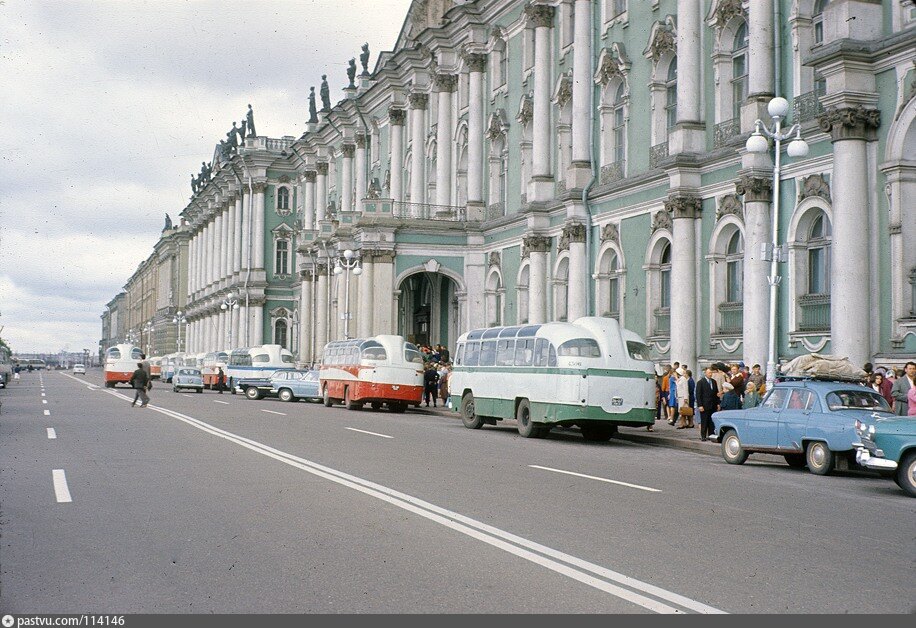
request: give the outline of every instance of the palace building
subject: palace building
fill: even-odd
[[[274,139],[251,134],[232,152],[216,150],[210,174],[181,213],[189,241],[184,306],[188,319],[187,350],[196,352],[275,342],[292,349],[303,363],[318,361],[328,340],[385,333],[398,333],[416,342],[450,345],[469,328],[609,315],[648,339],[658,361],[767,363],[771,258],[778,256],[778,356],[783,359],[814,351],[846,355],[854,362],[900,363],[916,356],[916,5],[908,0],[415,0],[395,45],[346,87],[343,101],[317,111],[303,136]],[[758,119],[771,126],[767,105],[776,95],[789,101],[788,121],[811,148],[804,158],[781,154],[781,175],[774,187],[774,151],[750,152],[745,147]],[[335,272],[345,250],[353,251],[362,273]]]

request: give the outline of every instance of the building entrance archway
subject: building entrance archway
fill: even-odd
[[[459,334],[460,306],[458,295],[460,288],[454,279],[440,272],[419,271],[404,278],[398,286],[397,328],[398,334],[417,345],[434,345],[441,344],[452,350]]]

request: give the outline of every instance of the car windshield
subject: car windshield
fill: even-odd
[[[890,411],[890,407],[886,400],[880,395],[876,393],[864,390],[849,390],[847,391],[838,391],[832,392],[827,395],[827,403],[830,410],[833,411],[850,409],[874,411]]]

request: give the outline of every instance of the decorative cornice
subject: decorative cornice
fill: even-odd
[[[329,171],[329,162],[318,162],[316,165],[317,176],[327,176]]]
[[[456,90],[457,83],[457,75],[440,73],[434,76],[433,85],[436,92],[445,92],[450,93]]]
[[[516,117],[517,121],[524,126],[528,124],[533,118],[533,94],[529,92],[528,94],[523,95],[520,101],[518,113]]]
[[[702,209],[702,203],[700,198],[696,196],[683,194],[671,196],[665,201],[665,211],[669,213],[673,219],[695,219],[700,216]]]
[[[765,177],[756,177],[748,175],[742,175],[739,180],[735,183],[736,195],[745,197],[745,202],[770,202],[772,199],[772,179]]]
[[[554,102],[562,109],[572,98],[572,73],[571,70],[562,74],[558,80],[557,86],[553,98]]]
[[[550,250],[551,242],[550,237],[543,235],[532,234],[524,237],[523,242],[524,246],[528,249],[529,252],[545,253]]]
[[[799,189],[799,201],[811,197],[819,197],[825,199],[829,204],[831,201],[831,196],[829,183],[822,174],[813,174],[803,179]]]
[[[356,144],[352,143],[344,143],[341,147],[342,155],[344,158],[348,158],[352,159],[355,155],[356,148]]]
[[[658,63],[659,59],[667,52],[676,53],[676,25],[675,18],[671,15],[667,15],[664,21],[658,21],[654,22],[651,28],[650,35],[647,46],[643,53],[646,58],[652,59],[653,63]]]
[[[493,112],[490,117],[486,132],[486,136],[490,141],[507,132],[509,127],[509,124],[506,118],[505,110],[500,108]]]
[[[868,109],[859,105],[854,107],[832,108],[819,116],[819,124],[822,131],[830,133],[833,142],[850,139],[871,140],[875,138],[875,132],[880,125],[880,111],[876,109]]]
[[[606,86],[609,82],[615,78],[625,79],[631,65],[630,61],[626,54],[624,44],[619,42],[614,42],[610,48],[603,48],[599,56],[598,68],[593,78],[596,84]]]
[[[307,183],[315,183],[317,178],[317,171],[313,170],[306,170],[304,173],[304,178]]]
[[[743,204],[736,194],[726,194],[718,199],[718,203],[716,217],[717,221],[728,215],[732,215],[738,217],[743,223],[744,217],[744,209]]]
[[[389,121],[392,126],[403,126],[406,121],[406,110],[401,108],[389,107],[388,111]]]
[[[527,19],[535,28],[542,27],[552,27],[555,11],[555,7],[546,5],[530,5],[525,8],[525,14]]]
[[[411,92],[408,97],[410,108],[417,110],[424,110],[428,107],[429,96],[427,93],[419,92]]]

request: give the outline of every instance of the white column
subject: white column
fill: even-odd
[[[555,10],[553,6],[539,5],[531,5],[526,10],[528,18],[535,28],[535,56],[532,137],[532,159],[531,180],[528,185],[528,201],[546,201],[552,196],[551,149],[551,137],[553,132],[550,113],[551,71],[552,64],[551,53],[551,31]]]
[[[255,346],[264,344],[264,308],[263,304],[257,304],[250,307],[251,322],[252,328],[250,331],[251,345]]]
[[[252,249],[252,268],[265,269],[265,195],[266,183],[260,182],[254,185],[253,213],[252,218],[254,222]]]
[[[573,81],[572,110],[572,168],[591,171],[590,134],[590,122],[594,114],[592,108],[593,83],[591,70],[592,54],[592,0],[575,0],[574,11]]]
[[[245,214],[244,207],[244,197],[242,191],[239,191],[235,201],[235,208],[233,234],[233,254],[232,259],[233,263],[232,270],[234,275],[240,273],[242,266],[242,245],[244,229],[244,218]]]
[[[702,119],[700,111],[701,93],[701,43],[700,34],[703,15],[700,0],[677,0],[677,7],[677,110],[677,122],[699,123]],[[759,18],[754,16],[754,20]]]
[[[304,200],[303,204],[304,212],[304,229],[312,230],[316,228],[315,217],[316,191],[316,186],[317,172],[313,170],[309,170],[305,172]]]
[[[230,349],[242,346],[244,344],[241,340],[240,329],[240,315],[241,307],[236,307],[231,312],[230,322],[231,336],[231,345]]]
[[[436,199],[436,205],[447,206],[452,204],[452,178],[454,174],[452,167],[452,142],[453,124],[452,120],[453,108],[452,103],[454,90],[457,84],[457,76],[449,74],[436,74],[435,79],[435,88],[438,94],[437,129],[437,147],[436,158],[437,162]]]
[[[328,341],[328,320],[327,316],[328,308],[328,279],[327,268],[323,266],[318,266],[316,270],[317,274],[315,301],[315,335],[316,357],[323,355],[323,350]]]
[[[484,54],[468,54],[466,60],[469,70],[468,152],[468,205],[474,207],[477,212],[482,212],[484,204],[483,167],[484,153],[484,94],[483,83],[487,60]]]
[[[697,308],[696,271],[696,245],[695,224],[701,210],[700,199],[692,196],[675,196],[666,201],[666,210],[673,214],[673,228],[671,286],[671,329],[670,360],[696,367],[697,348],[696,335]]]
[[[318,162],[317,167],[316,198],[316,212],[317,220],[321,221],[325,220],[328,203],[328,176],[329,166],[327,162]]]
[[[228,210],[226,216],[227,229],[225,242],[226,246],[224,254],[226,259],[225,276],[231,279],[235,269],[235,259],[236,249],[235,242],[237,222],[237,195],[233,194],[229,199]]]
[[[389,108],[390,156],[389,168],[390,172],[390,197],[396,202],[404,202],[403,185],[403,171],[404,159],[403,134],[406,115],[405,109]]]
[[[203,277],[202,286],[205,291],[209,292],[207,289],[212,281],[213,247],[213,223],[209,218],[204,230],[205,236],[204,238],[205,242],[204,250]]]
[[[192,296],[194,292],[195,270],[195,260],[197,240],[196,235],[192,235],[189,241],[188,250],[188,280],[187,284],[188,302],[193,301]]]
[[[214,235],[214,262],[213,266],[214,282],[218,282],[223,278],[224,261],[225,257],[224,250],[224,241],[225,225],[224,214],[220,211],[218,211],[215,218]]]
[[[237,347],[250,347],[251,345],[249,339],[250,323],[249,308],[244,305],[244,300],[242,300],[238,309],[239,333],[236,343]]]
[[[221,214],[222,223],[221,244],[220,249],[221,253],[220,266],[220,280],[224,279],[230,274],[231,268],[229,264],[229,260],[231,248],[230,231],[230,226],[231,222],[230,211],[234,210],[234,202],[230,201],[229,205]]]
[[[227,313],[221,310],[220,310],[217,316],[217,341],[214,350],[218,350],[226,346],[226,323]]]
[[[357,334],[361,337],[368,337],[373,335],[373,325],[375,301],[374,300],[374,286],[375,278],[373,258],[371,254],[362,256],[362,274],[358,277],[360,301],[358,308],[359,313],[358,320],[359,325]],[[388,306],[383,303],[382,306]]]
[[[588,287],[586,276],[586,266],[585,225],[573,222],[564,229],[569,240],[569,257],[567,291],[567,320],[572,321],[587,315],[586,308],[586,292]]]
[[[336,325],[334,339],[345,339],[344,334],[345,328],[343,316],[347,313],[346,286],[346,272],[337,276],[336,283],[336,294],[337,310],[335,318]],[[349,335],[353,336],[353,331],[350,327]]]
[[[246,187],[243,197],[242,203],[243,209],[240,222],[240,273],[246,273],[251,263],[251,232],[253,228],[253,221],[251,203],[252,196]]]
[[[300,287],[299,326],[299,358],[301,362],[310,363],[313,361],[311,341],[312,337],[314,320],[314,309],[312,299],[312,293],[314,282],[313,270],[306,270],[301,275],[302,279]]]
[[[355,179],[354,185],[355,189],[355,205],[354,210],[361,213],[363,210],[363,200],[367,197],[368,161],[367,150],[369,139],[365,133],[356,133]]]
[[[770,205],[772,198],[772,185],[770,179],[743,177],[737,185],[738,193],[744,195],[744,224],[743,313],[743,355],[745,363],[749,365],[758,364],[765,365],[768,357],[769,291],[768,278],[771,264],[763,258],[762,247],[771,242],[771,220]]]
[[[396,326],[394,320],[393,292],[394,288],[394,253],[387,252],[375,255],[372,262],[373,268],[372,272],[374,277],[374,292],[373,296],[374,308],[372,322],[373,334],[396,334]]]
[[[529,251],[529,288],[528,292],[529,302],[529,323],[534,324],[547,322],[547,263],[550,246],[550,237],[538,235],[529,235],[524,239]]]
[[[425,145],[425,117],[428,100],[428,94],[422,93],[410,93],[410,117],[412,150],[411,171],[410,202],[414,204],[425,204],[425,183],[424,178],[426,162]],[[417,215],[420,207],[414,206],[413,215]]]
[[[749,46],[748,93],[749,97],[764,97],[768,99],[774,95],[774,74],[775,70],[773,48],[774,37],[773,26],[773,0],[751,0],[749,11],[748,28]]]
[[[353,163],[356,150],[355,144],[345,143],[342,146],[341,183],[341,188],[340,193],[341,203],[340,210],[346,212],[351,212],[354,210],[353,199]]]

